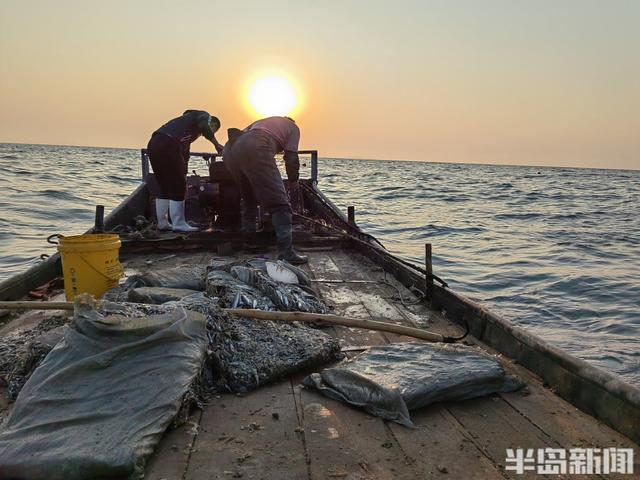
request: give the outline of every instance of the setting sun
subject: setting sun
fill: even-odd
[[[292,83],[287,79],[278,75],[272,75],[259,78],[252,83],[248,92],[248,102],[252,109],[258,114],[262,116],[289,115],[295,110],[298,104],[298,96]]]

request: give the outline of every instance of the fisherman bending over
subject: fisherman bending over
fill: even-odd
[[[230,138],[223,157],[224,163],[234,178],[241,192],[242,202],[241,216],[242,220],[242,229],[245,234],[255,233],[257,203],[270,212],[277,240],[278,258],[293,264],[307,263],[307,258],[298,254],[292,246],[292,212],[282,178],[275,162],[275,154],[284,152],[285,167],[291,188],[298,188],[299,168],[298,149],[300,137],[300,130],[293,120],[287,117],[269,117],[255,122],[246,128],[237,139]]]
[[[195,110],[186,110],[182,116],[172,119],[154,132],[148,144],[148,153],[153,170],[160,187],[160,194],[155,203],[158,229],[185,232],[195,231],[199,229],[188,224],[185,218],[185,199],[187,187],[187,180],[188,164],[190,156],[190,144],[202,135],[213,143],[218,152],[222,154],[223,146],[215,139],[215,133],[220,129],[220,120],[205,111]],[[171,224],[167,217],[169,213]]]

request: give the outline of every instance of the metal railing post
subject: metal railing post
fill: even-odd
[[[431,300],[433,295],[434,286],[433,279],[432,246],[433,245],[429,243],[425,243],[425,268],[426,272],[425,279],[425,295],[427,299]]]
[[[314,150],[315,151],[311,151],[311,176],[312,184],[316,185],[318,182],[318,152]]]
[[[149,161],[146,149],[141,149],[141,164],[142,178],[142,182],[146,182],[146,178],[149,173]]]
[[[95,214],[94,233],[104,233],[104,206],[102,205],[96,205]]]

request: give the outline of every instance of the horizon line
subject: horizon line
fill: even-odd
[[[319,156],[319,158],[334,160],[356,160],[398,162],[427,163],[439,164],[464,165],[500,166],[542,168],[598,170],[612,170],[619,171],[640,172],[640,167],[636,168],[621,168],[611,167],[607,168],[601,167],[586,167],[572,166],[550,165],[522,164],[493,163],[471,162],[439,161],[434,160],[406,159],[365,158],[363,157],[341,157]],[[0,144],[17,145],[28,145],[58,147],[74,147],[87,148],[141,151],[142,148],[103,146],[63,144],[31,143],[0,141]],[[300,150],[306,150],[301,147]]]

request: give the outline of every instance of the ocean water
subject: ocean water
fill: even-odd
[[[621,375],[626,380],[640,386],[640,171],[428,163],[421,162],[321,159],[319,186],[338,207],[356,206],[356,220],[363,230],[377,236],[391,251],[422,265],[425,242],[433,245],[434,272],[448,282],[451,288],[482,303],[503,316],[583,359]],[[139,151],[126,149],[0,144],[0,281],[38,262],[41,253],[52,254],[56,249],[44,241],[52,233],[81,233],[92,225],[95,204],[105,204],[107,212],[123,200],[140,181]],[[194,158],[189,168],[202,168]]]

